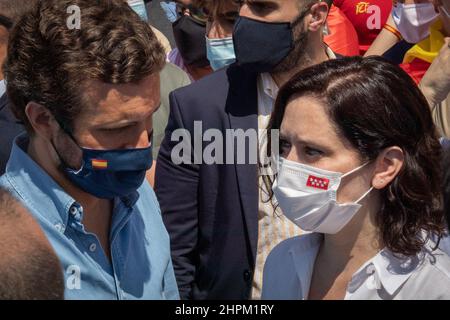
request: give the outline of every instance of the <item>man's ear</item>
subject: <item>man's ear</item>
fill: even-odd
[[[310,18],[308,24],[308,30],[312,32],[315,32],[320,31],[321,28],[325,25],[329,11],[329,7],[327,3],[320,1],[312,6],[310,12]]]
[[[36,134],[49,140],[52,136],[52,134],[56,128],[57,124],[53,116],[49,110],[45,107],[37,103],[33,102],[29,102],[25,109],[25,113],[31,126],[32,126],[33,130]]]
[[[385,188],[388,184],[392,182],[398,174],[402,168],[404,164],[404,153],[402,149],[395,146],[387,148],[381,152],[377,158],[375,163],[374,174],[372,181],[372,186],[376,189],[381,189]]]

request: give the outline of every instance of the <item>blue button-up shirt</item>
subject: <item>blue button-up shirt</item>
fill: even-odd
[[[83,208],[56,183],[42,168],[31,159],[25,151],[29,141],[27,135],[21,135],[15,141],[5,174],[0,177],[0,185],[11,192],[32,214],[39,222],[61,262],[65,279],[65,299],[178,299],[179,296],[170,255],[169,236],[163,224],[159,207],[155,194],[146,181],[134,195],[120,199],[115,199],[110,234],[111,262],[106,256],[96,235],[86,231],[83,225]]]

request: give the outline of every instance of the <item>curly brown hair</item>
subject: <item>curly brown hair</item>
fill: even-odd
[[[137,83],[148,76],[161,70],[165,62],[164,50],[153,33],[149,25],[142,21],[136,13],[122,0],[47,0],[38,2],[36,6],[16,24],[11,33],[7,60],[4,67],[7,84],[7,93],[13,105],[13,111],[17,118],[23,122],[30,133],[33,131],[25,113],[26,105],[32,101],[40,104],[48,108],[65,130],[72,131],[73,120],[82,110],[86,104],[83,98],[83,92],[89,80],[97,80],[111,84]],[[74,4],[80,8],[81,24],[79,29],[68,28],[68,8]]]
[[[385,149],[392,146],[398,146],[403,150],[405,159],[403,167],[399,173],[389,185],[380,191],[381,209],[376,218],[376,223],[383,245],[394,253],[408,256],[414,255],[421,250],[428,238],[423,238],[422,231],[439,239],[446,233],[441,186],[441,172],[440,165],[442,150],[426,99],[410,77],[400,68],[379,57],[365,58],[354,57],[328,61],[301,71],[281,88],[277,99],[269,130],[280,129],[286,107],[291,99],[306,96],[314,97],[324,102],[328,114],[338,133],[352,145],[359,154],[363,162],[374,160]]]

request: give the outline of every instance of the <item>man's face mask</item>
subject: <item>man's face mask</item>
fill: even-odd
[[[236,59],[233,41],[233,37],[229,37],[220,39],[210,39],[206,36],[207,57],[213,70],[215,71],[223,68],[233,63]]]
[[[406,42],[415,44],[427,38],[430,33],[430,27],[438,17],[439,14],[437,14],[432,3],[408,4],[398,3],[393,7],[392,15],[397,28]]]
[[[125,197],[135,192],[143,183],[146,176],[146,172],[152,167],[152,148],[151,143],[148,148],[136,149],[104,150],[100,150],[84,148],[80,146],[72,135],[63,129],[64,131],[71,139],[82,151],[82,163],[81,168],[77,169],[70,168],[64,160],[52,140],[52,145],[60,160],[64,172],[68,179],[82,190],[99,198],[106,199],[111,199]]]
[[[236,57],[236,63],[251,72],[258,73],[272,72],[278,69],[283,62],[295,50],[299,57],[295,57],[295,63],[302,55],[305,48],[308,31],[299,32],[298,40],[295,36],[294,32],[298,26],[302,25],[306,16],[310,13],[311,9],[309,7],[301,11],[296,19],[292,22],[265,22],[240,16],[236,21],[233,33],[233,38]]]
[[[195,15],[183,15],[172,25],[175,40],[177,45],[177,47],[183,60],[186,65],[196,67],[205,67],[209,65],[209,62],[207,58],[205,37],[206,31],[206,20],[202,21]]]
[[[294,48],[294,39],[292,27],[290,22],[272,23],[259,21],[243,17],[239,17],[236,22],[233,33],[233,38],[237,64],[255,73],[259,73],[270,72],[285,59]]]

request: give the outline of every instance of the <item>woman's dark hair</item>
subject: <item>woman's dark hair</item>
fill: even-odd
[[[362,58],[358,56],[328,61],[301,71],[280,89],[269,129],[280,129],[286,107],[291,100],[304,96],[316,98],[324,103],[327,112],[338,133],[345,138],[358,152],[363,161],[375,160],[384,149],[393,146],[399,146],[404,152],[404,165],[395,179],[386,187],[380,191],[381,209],[375,221],[383,244],[395,254],[413,255],[420,251],[428,239],[424,239],[421,230],[441,238],[445,232],[445,225],[442,207],[441,177],[440,164],[442,150],[426,99],[410,77],[398,67],[379,57]]]
[[[446,147],[444,147],[444,153],[442,162],[443,182],[443,191],[444,205],[444,207],[443,205],[445,217],[446,215],[447,226],[450,227],[450,146],[448,146],[448,141]]]

